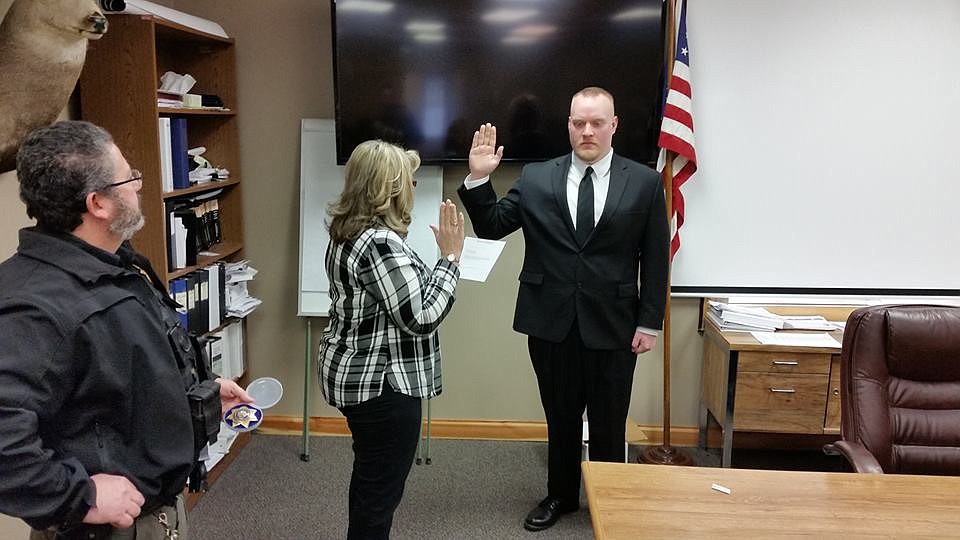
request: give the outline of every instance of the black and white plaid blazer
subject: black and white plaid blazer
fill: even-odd
[[[399,392],[413,397],[430,398],[441,393],[440,347],[437,329],[452,307],[459,274],[457,265],[441,258],[432,269],[426,266],[398,234],[388,229],[367,229],[355,240],[328,246],[325,260],[330,287],[329,323],[320,340],[319,361],[320,385],[328,402],[335,407],[354,405],[379,396],[386,382]]]

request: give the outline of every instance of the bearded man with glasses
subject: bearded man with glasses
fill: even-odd
[[[37,130],[25,139],[18,153],[17,169],[21,198],[36,226],[20,230],[18,252],[0,265],[0,423],[0,512],[21,518],[32,526],[31,538],[166,538],[175,532],[186,539],[186,516],[181,495],[199,453],[186,389],[195,382],[196,356],[163,282],[145,258],[134,251],[128,241],[145,223],[140,207],[141,173],[131,168],[107,131],[87,122],[67,121]],[[217,379],[222,410],[253,399],[233,381]]]

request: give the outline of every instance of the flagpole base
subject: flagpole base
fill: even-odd
[[[646,448],[637,458],[638,463],[680,466],[693,466],[694,462],[691,456],[685,451],[681,449],[673,447],[660,445]]]

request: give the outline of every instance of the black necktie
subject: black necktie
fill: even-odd
[[[577,207],[576,234],[577,240],[582,246],[594,228],[594,194],[592,178],[593,167],[587,167],[579,186],[579,191]]]

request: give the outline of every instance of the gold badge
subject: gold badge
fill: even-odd
[[[262,418],[262,412],[257,408],[253,406],[245,404],[241,404],[233,407],[225,414],[224,419],[228,426],[232,429],[239,431],[243,431],[252,430],[258,426]]]

